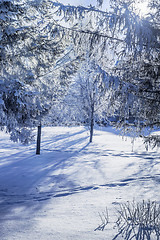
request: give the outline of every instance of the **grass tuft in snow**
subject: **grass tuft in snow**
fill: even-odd
[[[160,238],[160,206],[158,203],[149,201],[145,202],[144,200],[142,203],[137,203],[133,201],[132,203],[128,202],[125,204],[120,204],[120,208],[118,211],[118,219],[116,223],[116,224],[118,228],[118,233],[113,239],[113,240],[117,239],[121,236],[125,239],[129,240],[133,239],[140,240],[152,240],[150,239],[159,240]]]

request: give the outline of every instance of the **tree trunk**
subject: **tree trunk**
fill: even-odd
[[[91,116],[90,129],[90,142],[92,142],[93,136],[94,122],[94,105],[92,105],[91,112]]]
[[[40,154],[40,150],[41,138],[41,125],[39,125],[38,128],[37,137],[37,141],[36,154],[39,155]]]

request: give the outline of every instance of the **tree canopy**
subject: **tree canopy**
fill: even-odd
[[[90,7],[65,5],[60,2],[48,0],[19,1],[16,3],[11,0],[0,0],[0,62],[1,84],[0,93],[0,123],[1,127],[5,127],[11,134],[13,140],[23,139],[25,129],[28,135],[29,129],[39,123],[48,112],[54,103],[62,102],[62,98],[66,96],[67,92],[73,84],[71,79],[77,71],[81,71],[83,64],[86,60],[86,45],[90,62],[97,62],[102,71],[108,76],[112,77],[112,97],[110,97],[110,105],[115,106],[115,114],[118,114],[119,118],[118,126],[121,127],[129,126],[129,121],[132,116],[132,124],[137,127],[137,132],[142,127],[151,127],[160,125],[159,93],[160,89],[160,24],[159,5],[158,0],[149,0],[149,6],[151,10],[149,15],[144,17],[140,17],[135,10],[135,5],[136,1],[118,0],[110,0],[110,9],[106,10],[101,9],[104,0],[97,0],[97,6],[88,6]]]

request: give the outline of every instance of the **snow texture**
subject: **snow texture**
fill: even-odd
[[[32,239],[37,240],[73,240],[82,240],[86,239],[93,240],[111,240],[117,232],[113,229],[116,219],[116,209],[120,203],[136,200],[136,201],[149,200],[159,201],[159,188],[160,180],[159,165],[160,161],[158,149],[146,152],[141,139],[136,139],[133,146],[131,137],[122,137],[110,127],[104,128],[96,127],[93,143],[89,144],[89,136],[88,129],[84,127],[47,127],[42,129],[42,140],[41,155],[35,155],[35,145],[24,146],[20,144],[11,142],[8,135],[1,133],[0,144],[0,240],[28,240]],[[94,230],[101,222],[98,214],[104,211],[107,206],[109,214],[109,222],[103,232]]]

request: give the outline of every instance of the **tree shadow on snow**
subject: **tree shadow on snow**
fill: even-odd
[[[42,154],[37,156],[33,151],[36,149],[31,149],[26,152],[22,151],[12,154],[1,159],[7,164],[0,165],[0,221],[4,221],[7,215],[12,213],[15,208],[25,208],[28,213],[28,216],[35,211],[42,208],[46,204],[46,200],[53,198],[69,195],[69,189],[74,190],[70,194],[79,190],[76,184],[69,179],[69,174],[66,172],[61,174],[61,171],[70,167],[74,164],[76,155],[82,151],[86,149],[89,144],[88,141],[88,136],[80,136],[78,135],[86,131],[80,131],[73,134],[66,134],[58,136],[53,140],[56,142],[46,141],[42,142]],[[46,144],[54,144],[48,148],[43,148],[49,146]],[[73,136],[73,135],[78,137],[75,139],[69,137]],[[54,143],[58,144],[56,149]],[[74,147],[78,143],[78,148]],[[61,140],[61,143],[57,142]]]

